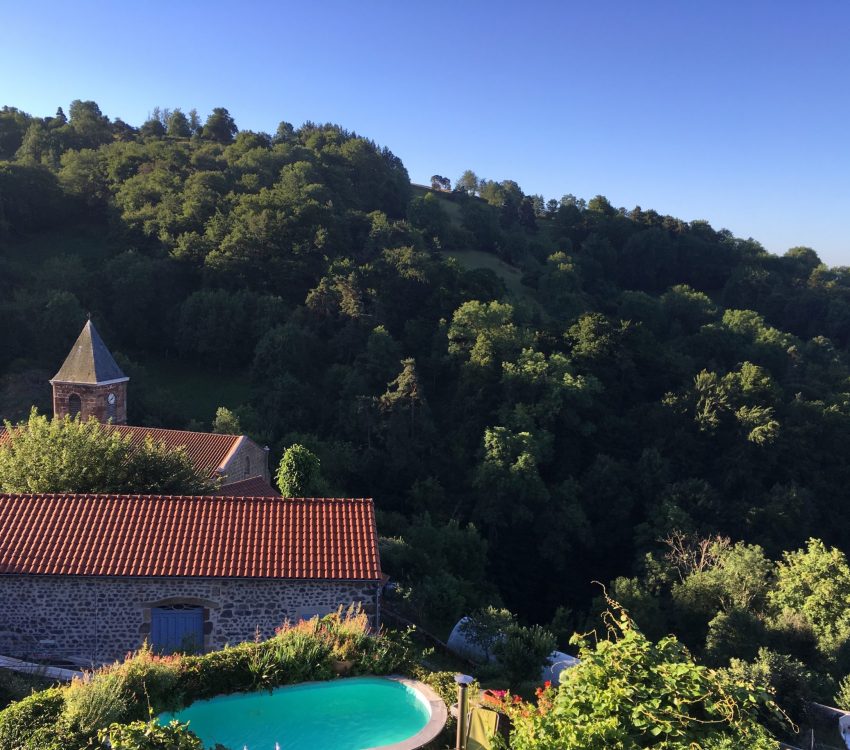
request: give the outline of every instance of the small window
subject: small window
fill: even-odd
[[[71,394],[68,399],[68,413],[72,418],[80,414],[81,410],[81,399],[79,395],[75,394]]]
[[[244,463],[244,470],[246,477],[250,477],[251,467],[251,462],[249,456],[245,456]]]

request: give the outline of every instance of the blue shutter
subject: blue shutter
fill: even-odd
[[[151,646],[157,653],[173,653],[179,651],[192,653],[201,651],[203,647],[203,632],[204,624],[202,607],[178,607],[159,607],[151,609]]]

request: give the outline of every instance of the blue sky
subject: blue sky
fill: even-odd
[[[468,167],[487,179],[515,179],[525,191],[549,197],[606,195],[615,206],[650,208],[688,220],[704,219],[780,253],[795,245],[813,246],[828,264],[850,264],[850,4],[843,0],[715,2],[499,2],[270,2],[42,2],[33,6],[13,0],[1,0],[0,103],[45,116],[76,98],[96,100],[106,114],[139,125],[154,106],[196,108],[203,116],[216,106],[227,106],[240,128],[274,132],[278,122],[333,121],[384,144],[402,158],[414,181],[424,182],[435,172],[455,179]]]

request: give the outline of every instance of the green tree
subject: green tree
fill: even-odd
[[[455,311],[448,332],[448,350],[450,354],[462,356],[473,366],[487,368],[513,358],[519,353],[529,338],[526,332],[513,322],[514,309],[510,304],[493,301],[486,303],[474,300],[464,303]]]
[[[27,421],[14,425],[7,421],[5,425],[9,436],[0,446],[0,490],[7,492],[30,493],[66,492],[71,493],[144,493],[193,494],[210,492],[214,483],[196,470],[184,450],[170,450],[148,438],[141,447],[134,449],[127,438],[101,425],[93,418],[83,422],[79,418],[49,419],[33,409]]]
[[[69,126],[75,135],[75,145],[79,148],[96,148],[111,141],[112,135],[109,120],[101,111],[98,105],[93,101],[73,100],[70,105],[68,113],[69,117]]]
[[[225,407],[218,407],[215,416],[213,423],[213,432],[222,434],[239,435],[243,434],[239,418],[234,412]]]
[[[159,117],[151,117],[143,123],[139,131],[141,136],[147,138],[161,138],[166,135],[166,128],[165,126]]]
[[[216,488],[216,482],[203,475],[195,468],[184,447],[171,449],[147,436],[142,446],[129,450],[125,461],[124,472],[121,482],[125,492],[161,494],[207,494]]]
[[[483,654],[483,663],[488,663],[496,654],[498,644],[504,640],[509,629],[516,626],[516,616],[507,609],[491,606],[487,606],[472,613],[460,624],[459,631],[469,643]]]
[[[226,108],[214,108],[205,122],[202,133],[203,138],[225,144],[232,142],[238,130],[235,122]]]
[[[192,136],[192,131],[189,120],[185,114],[178,108],[171,112],[166,125],[167,129],[166,132],[169,137],[182,138],[186,138]]]
[[[847,605],[850,600],[850,566],[844,553],[836,548],[828,548],[821,540],[809,539],[805,549],[784,553],[782,562],[778,563],[776,587],[768,593],[768,600],[776,615],[786,610],[802,614],[811,624],[818,638],[820,648],[827,653],[834,653],[850,636],[850,610]]]
[[[466,193],[471,196],[477,195],[479,188],[479,181],[477,175],[471,170],[466,170],[456,182],[455,185],[455,189]]]
[[[307,448],[299,444],[293,444],[284,450],[276,475],[276,481],[282,495],[286,497],[304,497],[322,494],[325,488],[325,483],[321,475],[321,466],[319,458]]]

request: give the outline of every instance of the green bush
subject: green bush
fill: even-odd
[[[30,743],[34,736],[44,730],[50,733],[62,714],[65,702],[64,691],[60,688],[49,688],[14,703],[0,712],[0,747],[4,750],[28,750],[39,746]]]
[[[794,722],[805,722],[807,718],[807,707],[811,700],[827,702],[835,690],[835,684],[831,677],[810,669],[801,661],[791,656],[777,653],[763,647],[758,649],[756,657],[748,661],[733,658],[725,672],[732,680],[765,686],[771,694],[773,699]],[[763,722],[778,734],[788,729],[784,716],[775,714],[766,716]]]
[[[136,721],[125,725],[113,724],[107,729],[102,729],[97,736],[102,744],[108,743],[111,750],[202,750],[202,744],[198,737],[188,730],[188,725],[173,721],[165,727],[154,720],[146,721]]]
[[[494,649],[500,670],[507,680],[510,687],[514,689],[523,682],[539,681],[542,667],[546,662],[547,657],[555,650],[556,640],[551,633],[538,625],[527,627],[513,625],[507,629],[504,640],[497,643]]]
[[[112,723],[129,719],[128,710],[134,698],[127,689],[124,675],[116,670],[101,670],[82,678],[75,678],[65,689],[65,701],[63,718],[71,730],[84,736],[90,736],[96,733],[98,729],[108,726]]]
[[[361,653],[355,667],[355,674],[365,674],[384,675],[410,671],[415,662],[415,652],[411,636],[412,628],[405,631],[385,631],[381,633],[380,637],[368,639],[366,646]]]
[[[609,639],[593,643],[585,636],[574,636],[572,642],[580,646],[580,663],[564,673],[564,680],[557,689],[548,686],[538,691],[536,705],[518,701],[504,704],[513,722],[510,739],[512,750],[538,750],[542,748],[570,748],[574,750],[606,750],[610,748],[681,748],[775,750],[778,744],[760,722],[765,714],[778,714],[775,704],[765,690],[721,672],[695,664],[687,650],[672,636],[653,643],[637,630],[623,611],[608,616]]]
[[[421,666],[417,666],[411,670],[411,676],[415,679],[427,685],[433,689],[447,705],[451,705],[457,701],[457,684],[455,681],[455,672],[444,671],[440,672],[432,672]],[[473,691],[477,691],[477,682],[473,687]]]
[[[151,710],[155,713],[177,710],[181,705],[181,696],[178,690],[179,670],[180,658],[172,656],[159,656],[153,653],[147,645],[119,664],[111,668],[114,673],[120,675],[129,698],[126,720],[142,720],[147,718]]]
[[[252,654],[258,644],[245,643],[201,656],[184,656],[179,659],[177,690],[187,703],[194,700],[211,698],[217,695],[251,690],[255,684],[250,662]]]

